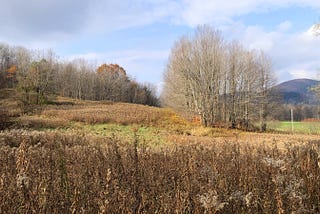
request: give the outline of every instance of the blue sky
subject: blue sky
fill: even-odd
[[[271,57],[275,74],[280,82],[296,78],[316,78],[320,67],[320,38],[313,35],[311,26],[320,21],[320,0],[314,0],[214,0],[90,0],[31,0],[27,1],[17,0],[0,0],[1,5],[0,12],[0,41],[12,45],[21,45],[31,49],[51,49],[62,59],[71,60],[77,58],[83,58],[93,63],[117,63],[124,67],[130,76],[141,82],[149,82],[160,85],[171,47],[181,36],[191,34],[199,24],[208,24],[221,31],[226,40],[238,40],[248,49],[262,49]]]

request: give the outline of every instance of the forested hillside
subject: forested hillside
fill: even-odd
[[[317,104],[317,101],[315,93],[311,90],[314,87],[319,84],[319,81],[310,79],[295,79],[293,80],[287,81],[275,86],[275,91],[279,94],[281,99],[280,102],[286,104],[295,104],[293,105],[302,104],[313,104],[313,105]]]
[[[51,51],[32,51],[22,47],[12,47],[5,44],[0,44],[0,88],[15,88],[22,93],[24,102],[40,104],[47,101],[47,96],[51,94],[80,99],[93,100],[108,100],[116,102],[125,102],[136,103],[155,106],[159,104],[155,94],[155,90],[153,86],[149,84],[141,84],[127,76],[126,70],[117,64],[103,64],[99,66],[93,65],[82,59],[70,61],[63,61]]]
[[[307,79],[295,79],[293,80],[287,81],[279,84],[275,86],[273,92],[277,98],[277,101],[279,104],[274,110],[272,114],[274,119],[286,121],[291,120],[291,108],[293,111],[294,115],[293,119],[296,121],[309,120],[318,120],[320,115],[319,114],[319,98],[316,93],[314,89],[319,85],[319,81],[315,80]]]

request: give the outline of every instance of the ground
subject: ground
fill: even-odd
[[[2,123],[10,128],[0,132],[0,196],[0,213],[320,213],[320,140],[316,132],[302,131],[292,133],[287,130],[282,130],[274,123],[274,127],[266,133],[247,132],[236,130],[203,127],[196,122],[190,122],[172,110],[132,104],[73,100],[68,98],[56,97],[46,104],[40,105],[24,105],[18,93],[9,90],[2,94],[1,101]]]

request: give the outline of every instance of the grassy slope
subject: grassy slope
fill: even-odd
[[[14,91],[6,91],[7,95],[3,95],[1,102],[11,111],[13,116],[22,115],[14,119],[16,128],[24,128],[36,130],[58,130],[61,132],[74,132],[84,134],[92,134],[101,136],[116,137],[120,140],[126,142],[132,142],[133,138],[139,137],[142,142],[148,142],[148,144],[158,145],[166,143],[211,143],[212,141],[221,142],[228,140],[243,142],[263,143],[284,142],[300,142],[318,139],[316,135],[304,135],[304,133],[316,133],[309,130],[315,130],[314,123],[308,128],[301,123],[297,123],[295,127],[297,133],[293,136],[287,134],[255,133],[248,133],[235,130],[231,130],[203,127],[198,124],[189,122],[171,110],[167,109],[138,105],[134,104],[90,101],[83,101],[60,97],[55,98],[49,105],[37,106],[34,107],[35,111],[30,114],[22,114],[21,106]],[[288,131],[288,127],[286,123],[274,123],[269,126],[277,131]]]
[[[169,109],[162,109],[138,105],[104,102],[86,102],[63,98],[59,98],[50,105],[36,106],[34,113],[14,117],[16,130],[8,130],[0,133],[0,196],[0,213],[319,213],[320,207],[319,178],[320,174],[320,145],[316,135],[294,135],[271,133],[249,133],[233,130],[207,128],[188,122]],[[11,105],[12,111],[15,107],[17,112],[22,111],[20,105]],[[7,105],[14,101],[5,100]]]

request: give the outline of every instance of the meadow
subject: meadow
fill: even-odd
[[[277,131],[292,133],[292,129],[294,134],[295,133],[314,134],[320,134],[320,122],[318,121],[313,122],[313,121],[307,122],[309,121],[294,121],[293,123],[290,121],[275,121],[269,123],[269,128],[274,130]]]
[[[8,119],[1,121],[7,128],[0,132],[0,213],[320,213],[320,138],[313,134],[259,133],[213,128],[205,128],[196,122],[190,122],[171,110],[132,104],[105,102],[91,102],[59,98],[47,105],[37,106],[25,106],[12,98],[2,100],[2,114]],[[25,108],[32,109],[25,114]]]

